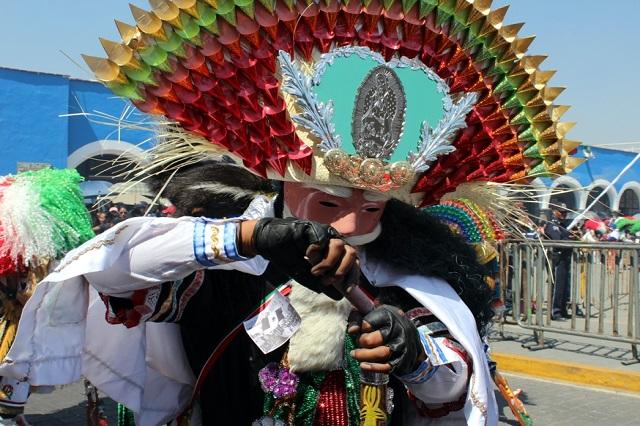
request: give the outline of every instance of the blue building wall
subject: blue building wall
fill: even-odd
[[[97,141],[111,140],[127,142],[121,145],[139,145],[143,149],[149,146],[147,141],[151,136],[151,132],[126,130],[118,131],[117,126],[97,123],[96,121],[108,122],[110,120],[71,115],[83,112],[93,113],[100,112],[117,118],[122,116],[123,112],[130,111],[128,118],[134,121],[141,121],[146,117],[125,101],[113,95],[107,88],[96,82],[71,79],[66,76],[28,71],[0,68],[0,175],[13,174],[17,172],[18,162],[37,163],[46,163],[58,168],[67,167],[69,157],[80,148]]]
[[[68,121],[58,116],[68,112],[69,98],[69,80],[61,76],[5,69],[0,69],[0,146],[2,150],[0,157],[0,174],[15,173],[17,162],[21,161],[49,163],[55,167],[66,167],[68,152],[67,138],[68,132]]]
[[[571,176],[578,180],[582,186],[587,187],[596,180],[611,181],[619,174],[624,167],[632,161],[637,154],[635,153],[602,148],[594,147],[586,147],[587,151],[585,154],[585,147],[581,146],[577,156],[582,157],[587,157],[590,159],[571,172]],[[633,181],[640,182],[640,162],[638,162],[626,172],[623,176],[613,187],[619,192],[626,183]]]
[[[135,122],[142,122],[147,116],[135,108],[127,101],[117,97],[105,86],[96,82],[72,79],[70,83],[70,114],[83,113],[99,114],[115,118],[120,118]],[[87,140],[120,140],[137,144],[143,149],[149,148],[149,133],[118,127],[116,122],[109,122],[109,118],[103,118],[96,116],[89,118],[78,116],[70,116],[69,121],[69,143],[70,153],[85,145]]]

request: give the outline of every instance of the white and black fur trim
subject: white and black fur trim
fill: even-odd
[[[219,218],[236,216],[247,208],[250,203],[256,196],[270,194],[275,192],[269,181],[255,175],[241,167],[229,162],[212,160],[200,162],[194,165],[184,167],[171,178],[168,172],[154,176],[149,179],[151,189],[157,193],[166,185],[161,196],[170,200],[177,208],[176,216],[191,215],[200,215]]]

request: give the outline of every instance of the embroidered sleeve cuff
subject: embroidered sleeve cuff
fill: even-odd
[[[236,239],[238,222],[231,222],[217,223],[209,222],[204,219],[199,219],[196,223],[194,229],[194,238],[193,242],[195,258],[202,265],[206,267],[212,267],[218,265],[248,259],[239,254]]]
[[[407,385],[416,384],[420,384],[424,383],[430,379],[436,372],[440,366],[433,366],[428,360],[424,360],[420,365],[415,371],[406,375],[398,377],[400,380]]]
[[[425,325],[418,327],[418,331],[424,350],[431,365],[438,366],[449,363],[450,361],[445,354],[445,351],[441,347],[438,339],[432,337],[433,330],[434,324],[428,325],[430,326]]]

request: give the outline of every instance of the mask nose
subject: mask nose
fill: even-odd
[[[343,235],[346,236],[353,235],[357,230],[357,216],[355,212],[349,212],[347,214],[332,222],[330,225]]]

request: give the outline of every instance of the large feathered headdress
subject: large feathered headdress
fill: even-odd
[[[188,0],[150,0],[152,12],[131,6],[137,26],[117,22],[122,42],[102,41],[109,59],[84,57],[98,78],[117,94],[129,98],[140,110],[176,121],[188,133],[164,139],[153,155],[158,167],[176,167],[211,149],[232,156],[257,175],[282,180],[342,185],[385,192],[418,205],[431,205],[464,182],[480,181],[525,183],[534,177],[567,173],[582,161],[569,156],[579,143],[564,139],[572,124],[558,122],[568,107],[553,104],[563,89],[546,85],[554,72],[537,68],[545,57],[525,55],[534,37],[517,37],[522,24],[503,24],[507,7],[491,10],[488,0]]]

